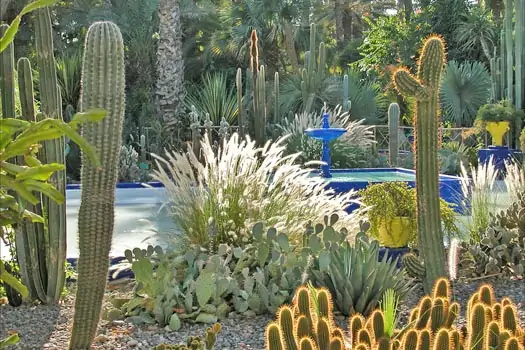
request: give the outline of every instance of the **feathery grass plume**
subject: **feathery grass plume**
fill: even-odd
[[[453,281],[457,279],[459,253],[460,241],[456,238],[452,238],[449,245],[448,260],[448,267],[449,277],[451,281]]]
[[[465,205],[471,209],[471,214],[469,226],[470,239],[475,242],[479,242],[480,238],[479,232],[487,229],[489,222],[489,214],[495,211],[497,207],[497,194],[494,187],[498,175],[498,171],[495,167],[492,156],[486,164],[480,163],[476,168],[471,166],[470,171],[461,163],[461,187],[466,201]]]
[[[358,225],[363,209],[349,214],[344,211],[347,206],[358,202],[354,191],[342,194],[336,194],[331,190],[325,188],[326,182],[321,177],[311,175],[312,170],[297,164],[296,160],[299,154],[285,155],[286,145],[286,137],[280,138],[273,142],[269,141],[261,149],[248,137],[242,141],[236,133],[215,150],[209,138],[205,136],[201,146],[202,164],[190,148],[187,153],[167,152],[165,158],[155,156],[157,168],[153,173],[153,179],[164,184],[169,198],[168,207],[172,216],[190,243],[215,247],[220,243],[227,243],[241,246],[251,241],[251,227],[258,222],[263,222],[288,235],[291,240],[298,240],[303,236],[306,222],[322,222],[325,215],[337,214],[340,218],[334,229],[347,228],[351,239],[359,230]],[[209,237],[207,228],[211,223],[215,229],[215,236]]]
[[[525,166],[517,162],[513,162],[506,160],[505,163],[506,171],[506,175],[504,181],[506,185],[507,191],[510,196],[511,202],[516,202],[519,198],[519,194],[525,191]]]

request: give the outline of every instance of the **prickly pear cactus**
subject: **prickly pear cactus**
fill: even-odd
[[[469,265],[471,275],[476,276],[483,276],[502,273],[509,276],[521,277],[525,276],[525,191],[515,203],[514,203],[506,210],[492,216],[488,228],[484,231],[480,232],[480,242],[472,244],[464,244],[463,248],[469,252],[472,258],[472,264]]]

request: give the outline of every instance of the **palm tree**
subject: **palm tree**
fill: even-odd
[[[165,131],[180,125],[179,118],[183,109],[184,94],[184,65],[180,19],[180,0],[160,0],[158,7],[159,29],[159,35],[157,53],[157,69],[158,73],[157,77],[156,92],[158,115],[160,119],[164,124]]]

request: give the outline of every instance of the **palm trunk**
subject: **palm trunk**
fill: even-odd
[[[341,48],[344,44],[345,37],[344,22],[344,0],[336,0],[334,4],[335,8],[335,15],[336,35],[336,39],[337,43]]]
[[[160,0],[158,8],[159,24],[159,36],[157,54],[157,65],[158,73],[156,91],[158,115],[167,128],[172,128],[178,126],[179,122],[179,117],[183,110],[184,90],[183,86],[184,80],[184,63],[182,49],[182,42],[180,16],[180,0]]]

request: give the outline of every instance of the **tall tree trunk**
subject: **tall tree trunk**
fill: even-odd
[[[407,24],[408,23],[409,23],[411,16],[413,12],[413,4],[412,0],[403,0],[403,6],[404,18]]]
[[[336,0],[334,4],[335,8],[334,9],[335,15],[336,35],[336,39],[337,43],[341,48],[344,44],[345,37],[344,22],[344,10],[345,0]]]
[[[178,126],[180,122],[179,118],[183,109],[184,91],[183,85],[184,81],[184,64],[182,48],[182,41],[180,17],[180,0],[160,0],[158,6],[159,28],[159,36],[157,54],[157,68],[158,70],[156,92],[158,114],[166,129],[170,129]]]

